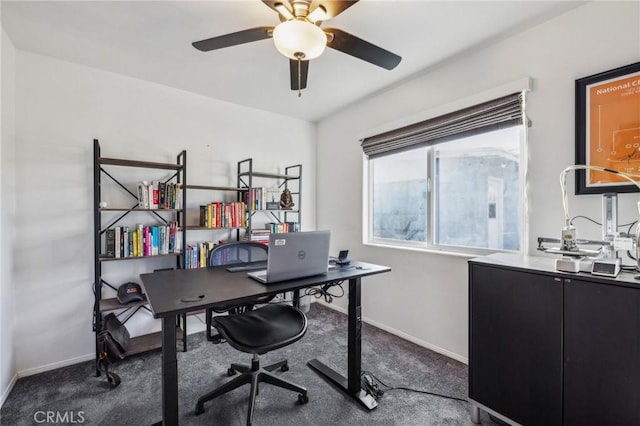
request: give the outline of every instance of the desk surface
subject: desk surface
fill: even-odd
[[[228,302],[241,303],[251,300],[258,296],[275,294],[318,285],[333,281],[347,280],[390,271],[389,267],[353,261],[349,265],[338,266],[324,274],[270,284],[266,285],[249,278],[246,271],[236,272],[227,272],[228,265],[218,267],[181,270],[160,271],[141,275],[145,291],[155,318],[160,318],[177,315],[187,312],[207,308],[217,304]],[[185,299],[197,299],[197,301],[181,301]]]

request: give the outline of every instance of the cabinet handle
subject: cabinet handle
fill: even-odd
[[[563,281],[562,280],[561,278],[555,277],[554,276],[554,281],[559,282]]]

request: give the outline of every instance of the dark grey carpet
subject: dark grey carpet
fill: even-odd
[[[307,335],[299,342],[261,357],[263,365],[284,358],[289,359],[290,371],[275,373],[308,388],[310,401],[305,405],[298,405],[296,393],[268,385],[261,385],[254,416],[254,425],[421,425],[470,425],[469,403],[401,390],[387,391],[374,411],[367,411],[351,399],[346,397],[307,366],[307,360],[318,358],[341,372],[346,373],[346,316],[317,304],[312,304]],[[43,412],[57,412],[66,417],[67,423],[80,423],[92,425],[149,425],[161,419],[161,354],[157,351],[132,357],[118,364],[115,369],[122,377],[122,385],[111,391],[104,377],[95,378],[93,362],[87,362],[24,378],[18,381],[1,410],[0,424],[8,426],[42,424]],[[178,354],[180,424],[185,425],[208,424],[240,426],[246,423],[249,387],[245,386],[205,404],[205,414],[194,416],[195,402],[199,396],[228,380],[226,373],[229,362],[249,363],[250,355],[241,353],[225,344],[214,345],[206,341],[203,332],[189,336],[189,351]],[[365,324],[362,337],[362,367],[389,385],[421,389],[463,398],[467,396],[467,366]],[[483,412],[483,424],[494,424]]]

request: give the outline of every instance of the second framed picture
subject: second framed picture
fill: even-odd
[[[620,172],[640,175],[640,62],[576,80],[575,85],[576,164],[599,166]],[[610,192],[634,192],[639,191],[638,187],[632,184],[627,180],[612,173],[590,170],[579,170],[576,177],[576,194],[598,194]]]

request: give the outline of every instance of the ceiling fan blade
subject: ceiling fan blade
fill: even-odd
[[[391,52],[372,44],[353,35],[338,29],[332,28],[325,28],[324,31],[333,35],[333,39],[327,43],[327,46],[370,63],[381,67],[390,70],[396,67],[401,62],[401,57]]]
[[[312,11],[320,5],[326,10],[325,17],[320,20],[325,20],[336,17],[338,15],[348,8],[355,4],[360,0],[334,0],[316,1],[314,0],[308,10]]]
[[[290,78],[291,90],[301,90],[306,88],[307,84],[307,80],[309,65],[309,61],[300,60],[300,69],[298,69],[298,60],[290,59]]]
[[[193,47],[204,52],[256,41],[269,38],[272,36],[273,27],[257,27],[240,31],[195,42],[192,43]]]

